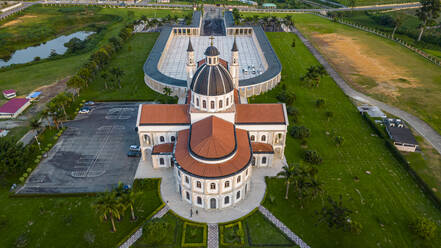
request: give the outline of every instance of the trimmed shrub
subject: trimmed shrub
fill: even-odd
[[[26,172],[29,173],[33,172],[32,171],[32,168],[27,168]]]
[[[320,99],[316,100],[316,107],[320,108],[321,107],[322,107],[325,103],[324,99]]]
[[[296,95],[294,93],[284,90],[280,92],[279,93],[276,97],[279,101],[286,103],[287,105],[291,105],[296,99]]]
[[[412,227],[413,232],[421,238],[427,240],[432,239],[434,236],[437,228],[437,224],[425,217],[419,217],[418,219],[411,224],[411,229]]]
[[[322,159],[320,155],[319,155],[317,151],[311,150],[306,150],[304,154],[304,160],[309,163],[314,164],[320,164],[322,163]]]
[[[310,129],[307,128],[303,126],[293,126],[290,131],[290,135],[294,138],[298,139],[302,139],[306,138],[310,136]]]

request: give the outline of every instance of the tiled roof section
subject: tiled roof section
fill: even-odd
[[[16,98],[9,100],[9,101],[0,107],[0,113],[4,113],[13,114],[15,113],[29,101],[29,99],[21,98]]]
[[[283,104],[236,104],[236,124],[285,124],[286,122],[283,108]]]
[[[231,154],[235,150],[236,144],[234,125],[231,123],[220,118],[214,116],[210,116],[193,124],[191,130],[190,147],[193,153],[201,157],[211,159],[222,158]]]
[[[140,125],[181,125],[185,124],[186,125],[190,123],[190,118],[188,112],[189,105],[185,104],[143,104],[142,106],[140,119],[139,124]]]
[[[250,162],[251,158],[251,151],[247,131],[240,129],[236,129],[237,143],[238,144],[236,154],[230,159],[224,163],[210,164],[202,163],[196,160],[189,154],[188,147],[189,129],[178,132],[178,135],[175,152],[175,157],[176,161],[182,170],[195,176],[205,178],[218,178],[230,176],[246,169]]]
[[[5,90],[4,89],[3,94],[11,94],[16,93],[16,91],[11,89],[7,89],[9,90]]]
[[[153,146],[152,154],[170,153],[174,152],[173,151],[174,143],[164,143],[166,144],[161,144]]]
[[[256,142],[252,142],[251,144],[253,153],[274,153],[272,145],[266,143]]]

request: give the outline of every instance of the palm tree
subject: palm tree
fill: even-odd
[[[126,192],[121,196],[122,200],[122,204],[131,210],[131,219],[132,221],[136,220],[136,217],[134,213],[134,208],[135,200],[139,197],[140,193],[141,192],[136,192],[136,194],[133,190],[129,190],[131,191]]]
[[[121,207],[121,204],[117,197],[115,193],[107,192],[100,196],[94,204],[92,205],[95,210],[100,213],[100,219],[103,220],[107,220],[110,218],[112,226],[112,231],[115,232],[117,231],[115,225],[114,218],[120,219],[121,217],[120,211]]]
[[[172,92],[171,88],[168,87],[164,87],[163,92],[166,96],[170,96],[172,93]]]
[[[402,25],[403,21],[403,17],[400,15],[396,15],[394,19],[394,23],[395,25],[392,33],[391,38],[394,39],[394,36],[397,29]]]
[[[77,93],[78,97],[80,94],[80,89],[84,88],[86,85],[86,83],[84,79],[78,76],[73,76],[67,83],[68,87],[74,88]]]
[[[49,112],[50,113],[48,108],[44,109],[41,113],[41,118],[45,119],[47,123],[48,127],[50,125],[49,116],[50,116]]]
[[[35,131],[35,133],[34,137],[38,145],[40,152],[41,150],[41,148],[40,143],[37,137],[38,135],[38,130],[40,129],[41,125],[40,121],[36,119],[35,119],[30,122],[30,126],[33,131]]]
[[[105,89],[109,89],[108,88],[107,82],[108,74],[107,72],[102,72],[100,76],[102,76],[100,77],[104,80],[105,88]]]
[[[122,88],[120,82],[120,78],[124,75],[124,71],[122,70],[118,67],[113,67],[110,71],[110,72],[115,78],[118,83],[119,88]]]
[[[285,199],[288,199],[289,191],[290,184],[294,181],[296,173],[296,169],[295,164],[287,164],[282,167],[282,171],[277,174],[277,176],[280,176],[284,178],[285,180],[286,186]]]

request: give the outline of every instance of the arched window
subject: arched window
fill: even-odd
[[[165,140],[164,136],[160,136],[160,142],[165,142]]]
[[[199,107],[199,98],[197,98],[196,101],[196,106]]]
[[[248,176],[248,168],[246,171],[246,176]]]
[[[266,141],[266,135],[262,135],[261,137],[261,141],[264,142]]]
[[[239,190],[236,194],[236,199],[239,199],[240,197],[240,192]]]
[[[202,201],[201,197],[198,196],[197,199],[197,203],[198,205],[202,205]]]
[[[188,185],[189,181],[189,179],[186,175],[185,177],[185,181]]]
[[[216,102],[212,101],[210,103],[211,106],[210,107],[211,109],[215,109],[215,103]]]
[[[186,192],[186,197],[189,201],[190,200],[190,196],[189,192]]]
[[[226,196],[224,199],[224,204],[229,204],[230,200],[229,201],[229,196]]]
[[[225,185],[224,183],[225,187],[225,188],[229,188],[230,186],[230,181],[225,181]]]
[[[251,141],[255,141],[255,135],[251,135],[250,138]]]
[[[254,155],[251,162],[252,166],[255,166],[256,162],[256,158]]]
[[[146,134],[143,136],[144,141],[146,144],[150,144],[150,136]]]
[[[206,100],[203,100],[202,103],[203,106],[201,107],[206,108],[207,107],[206,104]]]
[[[241,179],[241,178],[240,174],[237,178],[237,183],[240,183]]]
[[[211,58],[208,58],[208,64],[211,64]]]
[[[201,182],[199,181],[197,181],[196,186],[197,188],[201,188]]]
[[[160,158],[159,161],[160,165],[164,165],[164,158]]]
[[[267,163],[267,159],[264,155],[264,157],[262,157],[262,164],[266,164]]]
[[[226,101],[226,105],[228,108],[229,104],[229,98],[227,98]]]
[[[210,185],[210,189],[215,190],[216,188],[216,184],[215,183],[211,183]]]
[[[223,106],[223,101],[221,99],[219,102],[219,108],[222,108]]]
[[[175,142],[175,136],[171,136],[171,142]]]

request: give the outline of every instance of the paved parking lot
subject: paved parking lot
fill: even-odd
[[[86,114],[79,114],[75,120],[64,124],[68,127],[59,140],[49,153],[48,158],[44,159],[31,175],[25,185],[17,193],[65,193],[98,192],[110,189],[119,182],[131,185],[140,159],[127,157],[128,147],[132,144],[138,144],[139,142],[135,129],[137,113],[139,103],[97,103],[93,108],[93,112]]]

